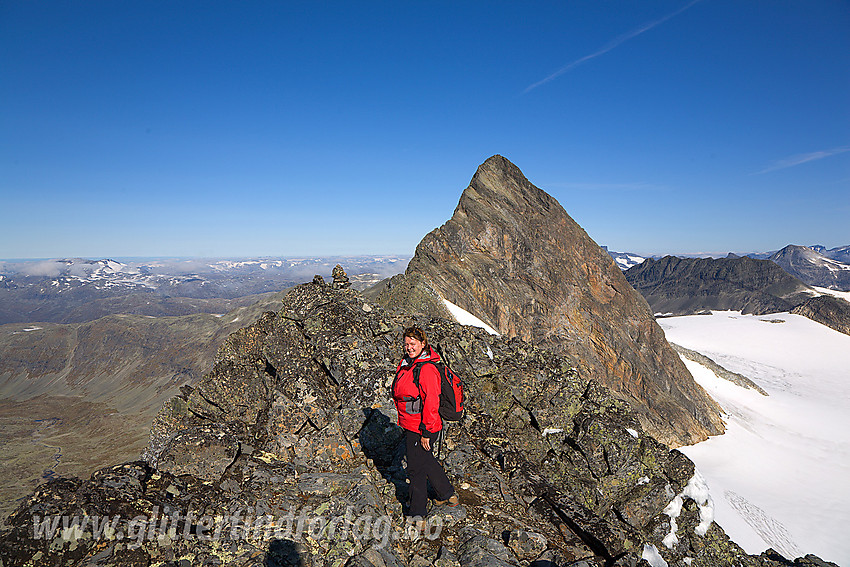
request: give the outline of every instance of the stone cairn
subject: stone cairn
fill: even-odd
[[[351,286],[351,284],[347,275],[341,265],[337,264],[332,271],[333,281],[332,285],[333,289],[345,289]]]

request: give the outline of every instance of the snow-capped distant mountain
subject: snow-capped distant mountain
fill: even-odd
[[[769,259],[777,264],[784,270],[809,285],[844,291],[850,291],[850,263],[842,262],[827,256],[815,249],[820,247],[812,247],[789,245],[772,255]],[[841,250],[848,251],[850,247],[841,248],[828,251],[837,257],[843,257]]]
[[[821,245],[814,245],[809,247],[822,255],[833,260],[846,264],[850,264],[850,246],[846,246],[829,249]]]
[[[336,263],[343,265],[355,289],[363,289],[387,277],[403,272],[410,257],[393,255],[345,257],[308,258],[185,259],[97,260],[79,258],[5,262],[0,262],[0,324],[14,322],[78,322],[109,313],[187,314],[187,301],[177,306],[172,298],[192,298],[195,310],[200,308],[199,300],[232,299],[263,293],[276,292],[311,279],[316,274],[329,278]],[[139,306],[156,303],[159,309],[149,313]],[[217,313],[220,309],[218,303],[213,302],[203,308]],[[163,307],[162,298],[172,299],[168,307]],[[100,301],[98,309],[85,307]]]
[[[7,262],[0,262],[0,272],[6,281],[24,278],[46,278],[56,280],[60,286],[73,282],[86,283],[97,283],[107,286],[143,286],[155,289],[196,280],[212,282],[223,277],[261,275],[274,278],[279,275],[287,280],[310,278],[315,274],[328,275],[338,262],[353,275],[372,272],[378,275],[393,274],[403,271],[409,257],[395,256],[361,256],[354,257],[299,258],[219,259],[177,259],[130,261],[123,262],[111,259],[92,260],[80,258]]]
[[[808,285],[843,291],[850,291],[850,246],[846,246],[827,249],[823,245],[803,246],[790,245],[778,251],[762,252],[753,252],[741,255],[731,253],[727,256],[732,258],[745,257],[762,260],[771,260],[788,273],[796,277]],[[631,253],[614,252],[603,247],[623,271],[643,263],[647,257]],[[693,257],[693,255],[675,255],[679,258]],[[658,259],[658,255],[649,258]]]
[[[620,269],[624,271],[636,265],[642,264],[647,258],[637,254],[611,251],[607,247],[603,246],[602,247],[615,261]]]

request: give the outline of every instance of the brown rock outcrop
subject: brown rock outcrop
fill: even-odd
[[[553,197],[530,183],[516,166],[498,154],[482,164],[463,193],[451,219],[421,240],[404,278],[420,278],[430,291],[475,315],[503,334],[554,348],[573,357],[578,368],[587,376],[600,380],[633,404],[646,430],[670,446],[695,443],[724,430],[719,406],[696,384],[655,321],[645,300],[631,287],[608,254],[594,242]],[[428,312],[427,303],[417,302],[384,292],[379,301],[389,305]],[[422,298],[428,293],[406,294]]]

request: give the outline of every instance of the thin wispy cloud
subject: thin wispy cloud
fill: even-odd
[[[522,93],[525,94],[540,86],[545,84],[565,73],[586,62],[609,52],[626,42],[652,29],[685,11],[701,0],[693,0],[681,8],[667,15],[660,19],[647,23],[632,31],[618,37],[611,41],[600,49],[588,55],[582,57],[573,61],[541,80],[528,86]]]
[[[755,173],[762,174],[792,167],[813,161],[819,160],[850,151],[850,146],[843,146],[827,150],[795,155],[778,161],[766,168]]]
[[[646,183],[598,183],[568,182],[566,183],[554,183],[544,184],[546,187],[572,190],[595,191],[641,191],[645,192],[656,191],[667,191],[668,187]]]

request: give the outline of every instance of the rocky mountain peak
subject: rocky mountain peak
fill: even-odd
[[[681,258],[673,256],[666,256],[658,260],[649,260],[626,271],[624,275],[634,288],[641,292],[655,311],[667,315],[686,315],[712,310],[736,310],[744,313],[763,314],[790,310],[794,306],[810,296],[812,290],[801,281],[788,273],[772,261],[755,259],[747,257],[707,258]]]
[[[850,290],[850,265],[825,255],[828,251],[820,252],[810,247],[794,245],[789,245],[770,256],[769,260],[773,261],[788,273],[810,285],[845,291]]]
[[[473,213],[478,206],[483,206],[488,209],[495,209],[507,218],[528,214],[535,215],[548,211],[553,207],[561,208],[555,199],[529,182],[517,166],[501,155],[494,155],[480,165],[466,190],[462,193],[457,210],[467,215]]]
[[[442,317],[441,303],[444,299],[468,311],[505,336],[515,337],[571,355],[584,375],[604,382],[636,407],[645,428],[662,441],[673,446],[695,442],[723,431],[719,408],[696,383],[668,343],[643,298],[631,287],[606,251],[596,244],[553,197],[532,184],[513,163],[498,154],[483,162],[465,190],[451,219],[422,239],[404,277],[419,283],[397,281],[379,300],[384,304]],[[426,289],[411,294],[410,287]]]
[[[785,257],[799,257],[811,261],[818,260],[826,257],[820,252],[810,247],[791,244],[773,254],[769,259],[777,259]]]

